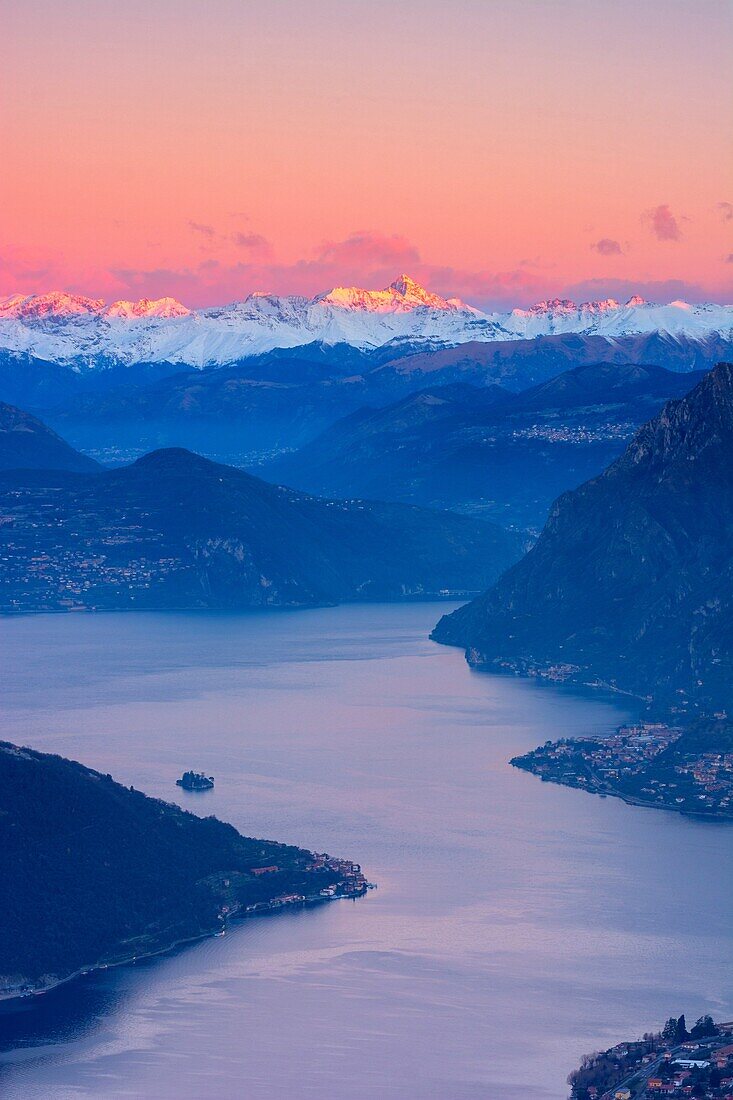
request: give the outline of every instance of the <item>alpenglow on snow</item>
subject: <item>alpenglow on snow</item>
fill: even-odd
[[[446,299],[425,289],[405,274],[381,291],[339,287],[313,298],[256,293],[227,306],[192,310],[172,298],[117,301],[109,305],[102,300],[58,292],[27,296],[15,294],[0,300],[0,351],[28,354],[43,360],[86,369],[100,363],[169,362],[201,367],[226,363],[279,348],[292,348],[316,342],[331,345],[343,343],[362,349],[376,348],[394,341],[454,345],[472,341],[505,341],[571,333],[612,338],[658,332],[674,337],[704,339],[714,335],[733,339],[733,305],[691,305],[680,300],[664,305],[649,304],[636,295],[623,304],[612,299],[581,303],[556,299],[504,313],[485,313],[456,298]]]

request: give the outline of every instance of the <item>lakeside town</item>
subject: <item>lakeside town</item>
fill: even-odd
[[[606,1051],[585,1055],[580,1066],[569,1075],[570,1100],[653,1100],[659,1096],[673,1100],[733,1100],[733,1022],[715,1024],[710,1016],[703,1016],[688,1030],[683,1016],[669,1018],[660,1033],[644,1035],[641,1040],[620,1043]]]
[[[697,816],[733,819],[733,736],[724,716],[719,715],[711,726],[674,727],[664,723],[644,722],[620,727],[613,736],[598,738],[587,737],[550,741],[530,752],[512,759],[512,765],[548,781],[606,796],[619,797],[632,804],[662,808]]]
[[[360,897],[376,887],[366,879],[359,864],[351,861],[330,856],[326,853],[313,853],[311,861],[304,868],[304,873],[321,879],[325,872],[339,877],[322,887],[315,883],[312,890],[304,892],[286,892],[267,899],[242,906],[236,902],[236,891],[232,891],[231,897],[221,910],[222,921],[237,917],[244,917],[262,915],[292,907],[309,906],[339,899]],[[273,865],[251,868],[249,874],[258,879],[280,874],[280,865]],[[232,880],[224,880],[223,884],[226,890],[232,887]]]

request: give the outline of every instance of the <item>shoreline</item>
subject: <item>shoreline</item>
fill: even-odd
[[[694,726],[642,721],[621,725],[610,735],[567,737],[545,743],[510,760],[511,765],[546,782],[600,796],[616,798],[631,806],[674,812],[684,817],[709,822],[733,823],[733,758],[729,749],[730,728],[728,724],[720,731],[705,729],[702,736]]]
[[[708,822],[733,823],[733,807],[724,810],[698,809],[668,801],[646,799],[602,782],[590,772],[591,783],[568,780],[548,774],[533,765],[535,760],[545,749],[545,745],[510,759],[510,765],[547,782],[598,796],[617,798],[630,806],[673,812],[683,817]],[[477,653],[458,644],[441,640],[430,634],[431,640],[451,648],[463,648],[465,659],[471,670],[481,673],[531,681],[544,685],[623,697],[635,703],[648,714],[652,698],[637,695],[632,692],[597,678],[590,680],[580,678],[584,670],[575,667],[572,674],[554,676],[545,674],[539,669],[531,671],[525,668],[508,664],[496,665],[480,659]],[[572,741],[578,743],[588,742],[599,743],[619,735],[623,727],[618,727],[604,739],[590,736],[573,737]],[[656,723],[671,728],[669,714]],[[650,721],[640,716],[639,722]]]
[[[416,593],[412,595],[388,596],[327,602],[249,605],[241,607],[228,607],[192,605],[188,606],[150,606],[132,607],[128,606],[116,608],[83,606],[67,608],[40,608],[14,609],[0,608],[0,621],[45,615],[92,615],[136,613],[141,614],[153,613],[180,614],[203,613],[208,614],[237,615],[276,612],[287,612],[329,609],[344,606],[364,606],[384,604],[393,605],[423,603],[454,603],[467,602],[481,594],[481,589],[456,592]]]
[[[583,680],[572,675],[554,676],[543,674],[541,670],[529,671],[509,662],[497,663],[478,658],[477,651],[461,642],[445,640],[436,636],[437,625],[429,634],[429,639],[439,645],[462,650],[467,664],[472,671],[510,678],[532,681],[545,685],[596,691],[622,696],[633,701],[640,706],[651,706],[651,697],[641,695],[596,677],[592,680]],[[578,672],[583,671],[577,667]]]
[[[176,940],[169,944],[134,955],[106,962],[98,962],[79,968],[70,974],[34,988],[21,987],[18,991],[4,992],[0,990],[0,1006],[28,1000],[33,997],[40,997],[73,981],[109,969],[115,969],[176,952],[183,947],[221,936],[235,923],[257,917],[271,916],[292,909],[313,907],[330,902],[364,897],[373,884],[368,884],[359,894],[346,893],[308,898],[297,904],[272,906],[271,903],[262,903],[262,908],[255,911],[244,911],[233,914],[224,919],[220,927]]]
[[[733,811],[726,813],[707,812],[703,810],[695,811],[671,804],[645,800],[610,787],[589,787],[579,783],[565,782],[561,780],[543,775],[534,769],[517,762],[521,758],[517,757],[509,761],[512,767],[531,775],[545,783],[549,783],[590,795],[604,798],[608,797],[615,798],[631,806],[661,811],[669,811],[691,819],[701,819],[711,822],[733,823]]]

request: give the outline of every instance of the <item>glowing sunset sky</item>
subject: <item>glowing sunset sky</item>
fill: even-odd
[[[459,295],[477,304],[526,304],[546,295],[623,296],[635,290],[657,299],[733,300],[733,225],[731,57],[733,53],[733,5],[727,0],[370,0],[83,0],[4,0],[0,144],[0,294],[61,288],[106,297],[173,294],[190,305],[230,301],[256,289],[313,294],[340,283],[381,286],[405,269],[441,293]]]

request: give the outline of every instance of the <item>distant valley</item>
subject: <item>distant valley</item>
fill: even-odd
[[[599,473],[619,455],[636,430],[670,399],[684,395],[701,377],[700,373],[680,374],[661,368],[603,364],[574,368],[518,395],[494,384],[479,388],[462,382],[426,388],[382,409],[362,409],[337,422],[310,443],[263,466],[263,475],[320,494],[394,500],[489,515],[506,526],[541,528],[553,499]]]
[[[123,463],[157,447],[182,446],[235,466],[254,467],[307,444],[339,420],[363,408],[383,408],[421,390],[458,383],[482,388],[496,385],[515,393],[536,386],[580,365],[657,366],[683,373],[707,368],[733,355],[733,344],[717,337],[704,340],[678,339],[652,334],[645,337],[606,338],[570,335],[417,350],[413,344],[399,344],[364,351],[344,344],[329,346],[315,343],[294,349],[280,349],[203,370],[172,363],[100,364],[82,370],[0,350],[0,399],[39,416],[69,442],[105,463]]]

